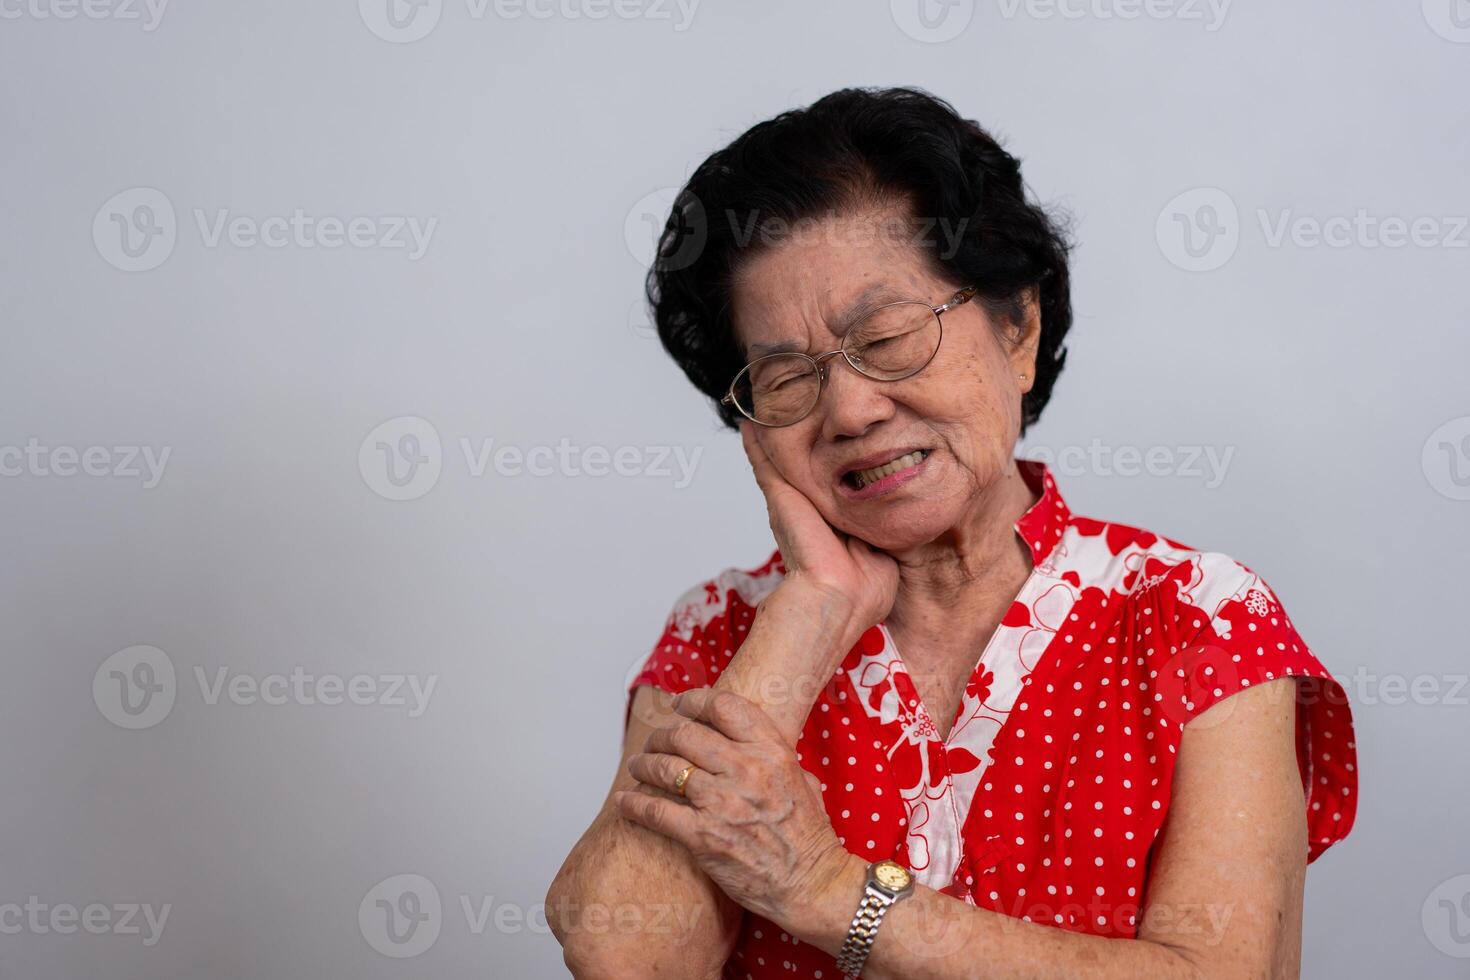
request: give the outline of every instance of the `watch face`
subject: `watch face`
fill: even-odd
[[[877,883],[886,889],[896,892],[908,888],[912,880],[910,872],[897,862],[890,860],[886,860],[873,865],[873,876]]]

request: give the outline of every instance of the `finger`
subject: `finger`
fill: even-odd
[[[694,853],[699,836],[699,815],[694,808],[646,792],[623,790],[614,794],[613,803],[621,815],[632,822],[685,845]]]
[[[759,443],[756,433],[756,424],[746,419],[740,426],[742,443],[758,485],[764,491],[769,492],[771,486],[781,479],[768,455]]]
[[[742,431],[742,440],[757,483],[766,498],[773,522],[779,521],[781,516],[793,508],[809,509],[815,514],[815,509],[803,494],[792,485],[781,473],[774,461],[758,441],[756,424],[747,421]]]
[[[778,731],[766,712],[753,702],[731,692],[705,688],[685,691],[672,700],[672,708],[680,715],[704,723],[734,742],[751,742],[767,740],[774,736],[779,737]]]
[[[728,738],[710,726],[696,721],[680,718],[675,722],[655,730],[647,739],[643,749],[644,753],[673,755],[684,759],[707,773],[718,775],[731,771],[733,748]]]
[[[661,789],[675,796],[681,796],[696,804],[714,777],[678,756],[661,753],[639,753],[630,757],[627,766],[629,773],[641,783]],[[691,770],[681,794],[677,788],[677,778],[687,766]]]

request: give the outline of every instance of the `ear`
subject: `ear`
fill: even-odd
[[[1041,319],[1039,301],[1039,287],[1034,286],[1029,288],[1023,298],[1022,315],[1020,321],[1011,325],[1008,357],[1016,377],[1017,386],[1022,393],[1029,392],[1035,383],[1037,351],[1041,329]]]

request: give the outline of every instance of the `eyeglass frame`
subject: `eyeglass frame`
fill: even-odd
[[[886,309],[906,305],[919,305],[927,307],[934,315],[940,331],[940,336],[930,357],[909,373],[895,378],[875,378],[862,371],[852,360],[845,348],[847,339],[854,335],[855,330],[850,328],[844,336],[843,345],[837,349],[813,356],[800,352],[775,352],[747,362],[735,376],[720,403],[733,405],[741,414],[754,423],[771,428],[779,428],[793,425],[807,418],[820,402],[827,375],[827,365],[823,362],[840,353],[845,362],[862,377],[879,382],[887,382],[905,380],[921,372],[937,355],[943,340],[943,314],[974,299],[978,292],[978,286],[970,285],[955,292],[947,302],[936,307],[919,300],[904,300],[882,305],[865,313],[858,322],[864,321]],[[778,424],[761,421],[746,412],[735,397],[735,388],[740,379],[755,363],[772,358],[794,356],[804,358],[812,363],[819,379],[816,396],[806,412],[792,421]]]

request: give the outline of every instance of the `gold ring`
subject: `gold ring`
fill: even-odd
[[[692,772],[695,768],[695,765],[688,765],[677,775],[674,784],[675,791],[679,796],[684,797],[686,784]]]

